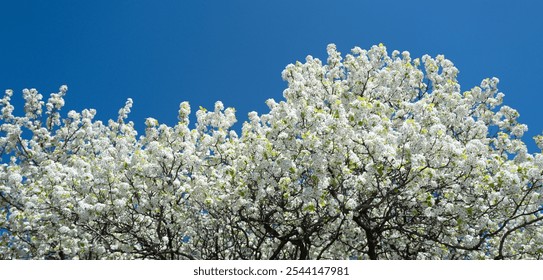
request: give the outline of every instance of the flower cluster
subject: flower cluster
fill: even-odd
[[[1,101],[0,149],[4,162],[0,169],[0,258],[69,259],[470,259],[504,258],[518,259],[543,257],[543,155],[529,152],[521,138],[528,126],[518,122],[519,112],[502,104],[504,95],[497,88],[498,78],[484,79],[479,86],[463,92],[457,81],[458,69],[442,55],[412,59],[408,51],[388,53],[383,44],[364,50],[357,47],[343,57],[331,43],[326,63],[308,55],[306,61],[288,65],[281,75],[288,84],[282,101],[266,100],[269,110],[267,114],[250,113],[239,136],[231,127],[237,121],[234,110],[217,101],[213,110],[200,109],[196,111],[197,122],[192,129],[189,122],[191,107],[186,101],[180,104],[177,125],[170,127],[148,117],[144,134],[139,138],[132,122],[126,122],[132,106],[131,98],[120,111],[117,121],[111,120],[106,124],[94,119],[96,110],[70,111],[60,119],[67,87],[63,86],[45,102],[36,89],[24,90],[24,116],[13,116],[12,91],[8,89]],[[543,135],[534,138],[541,148]]]

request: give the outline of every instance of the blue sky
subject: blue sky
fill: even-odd
[[[169,125],[175,124],[179,102],[190,101],[194,111],[199,106],[211,108],[217,99],[237,109],[238,129],[249,111],[267,112],[265,100],[269,98],[281,100],[286,83],[281,80],[280,73],[285,66],[310,54],[325,59],[326,44],[334,42],[344,54],[356,45],[365,48],[383,42],[390,52],[395,49],[411,51],[412,57],[442,54],[453,61],[460,70],[459,79],[464,91],[478,84],[483,78],[495,76],[501,79],[500,88],[506,95],[504,103],[520,111],[520,120],[530,126],[526,139],[532,152],[537,150],[531,137],[543,131],[540,115],[543,102],[543,30],[543,1],[318,1],[314,0],[234,1],[142,1],[138,0],[86,1],[0,1],[0,89],[13,88],[18,94],[24,88],[36,88],[46,96],[63,84],[69,85],[66,109],[96,108],[100,120],[116,118],[118,110],[129,97],[135,99],[131,117],[141,133],[145,117],[153,117]]]

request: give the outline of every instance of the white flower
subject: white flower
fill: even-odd
[[[20,174],[16,173],[11,173],[8,178],[10,183],[13,184],[17,184],[22,182],[22,176]]]
[[[70,232],[70,228],[66,227],[67,226],[63,226],[59,228],[58,231],[58,232],[62,234],[66,234]]]
[[[146,119],[145,123],[147,127],[151,127],[158,126],[158,120],[157,120],[153,118],[146,118]]]

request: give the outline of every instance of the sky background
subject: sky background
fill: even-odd
[[[310,54],[325,61],[327,43],[335,43],[343,55],[356,45],[366,49],[381,42],[390,50],[409,50],[413,58],[428,54],[443,54],[460,69],[459,79],[463,91],[478,85],[483,78],[496,76],[500,79],[500,89],[506,94],[504,103],[520,111],[520,120],[530,128],[525,138],[531,152],[538,151],[531,137],[543,131],[541,116],[543,101],[543,1],[343,1],[289,0],[259,1],[172,1],[167,0],[155,1],[126,0],[108,1],[23,1],[2,0],[0,4],[0,90],[13,89],[17,94],[18,112],[22,112],[22,98],[20,93],[23,88],[36,88],[46,97],[65,83],[69,88],[64,113],[71,109],[96,108],[100,120],[116,119],[118,111],[129,97],[135,99],[130,119],[135,122],[138,131],[143,132],[145,117],[153,117],[171,126],[177,122],[177,112],[181,101],[189,101],[195,113],[197,106],[212,108],[216,100],[224,101],[225,106],[237,108],[238,130],[250,111],[267,112],[266,99],[283,100],[282,93],[287,84],[281,80],[281,72],[287,64],[302,61]]]

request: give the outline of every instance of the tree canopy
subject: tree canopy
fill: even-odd
[[[518,112],[502,103],[504,94],[497,90],[498,78],[484,79],[479,86],[463,92],[457,80],[458,69],[442,55],[412,59],[407,51],[388,54],[384,45],[372,46],[368,51],[357,47],[343,57],[331,43],[326,63],[308,55],[306,61],[288,65],[281,75],[289,86],[283,91],[284,101],[266,100],[270,112],[265,114],[249,113],[240,135],[231,127],[236,123],[235,110],[217,101],[213,110],[198,109],[194,126],[189,123],[191,108],[187,102],[180,103],[177,125],[171,127],[148,117],[144,133],[140,137],[128,117],[133,102],[130,98],[119,112],[119,118],[105,123],[94,119],[96,110],[71,111],[61,117],[67,87],[63,86],[45,101],[37,89],[23,90],[24,115],[15,117],[11,89],[1,99],[0,150],[4,161],[0,167],[0,225],[4,232],[0,238],[0,258],[65,259],[509,259],[538,259],[543,257],[542,206],[543,155],[528,152],[522,137],[528,126],[517,122]],[[543,149],[543,136],[534,139]]]

